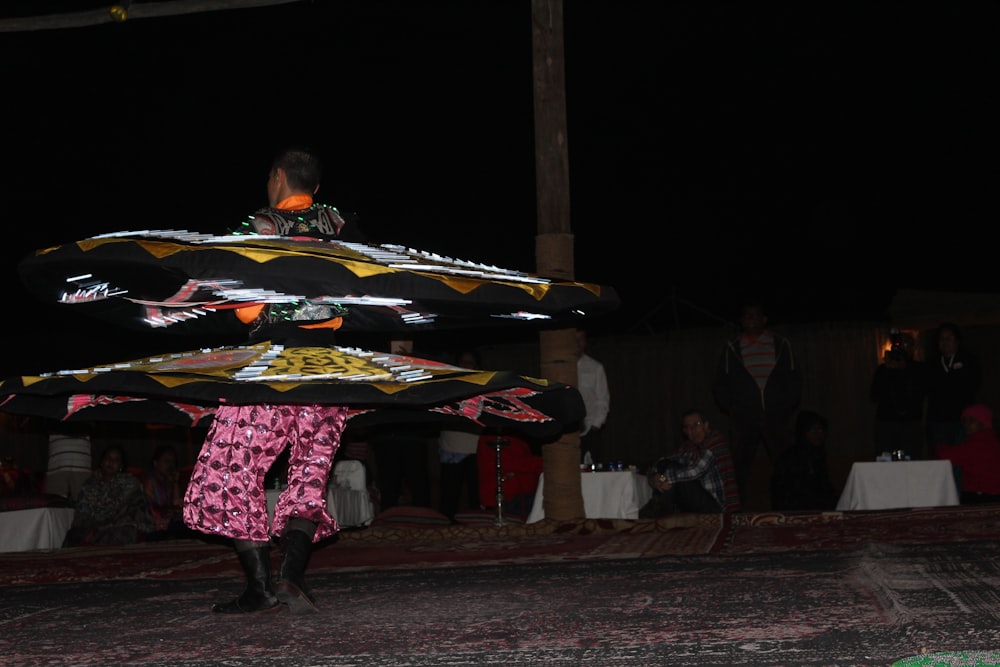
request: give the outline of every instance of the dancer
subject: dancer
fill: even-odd
[[[184,500],[184,523],[192,529],[232,539],[246,578],[246,588],[234,599],[215,604],[215,612],[234,614],[272,612],[285,604],[295,613],[315,612],[317,603],[303,580],[313,544],[340,529],[324,504],[326,483],[347,420],[363,429],[390,423],[433,423],[445,428],[504,428],[548,443],[585,417],[582,394],[572,386],[506,372],[467,369],[405,355],[377,353],[332,345],[334,331],[376,331],[475,325],[499,315],[505,323],[541,314],[551,321],[574,321],[616,308],[619,299],[612,288],[550,279],[496,267],[477,266],[418,251],[346,241],[352,225],[332,207],[312,202],[319,183],[318,163],[307,150],[279,155],[268,173],[268,204],[226,238],[186,231],[120,232],[38,251],[18,265],[22,280],[40,297],[132,328],[167,327],[214,333],[237,321],[249,326],[249,344],[169,353],[71,371],[7,378],[0,382],[0,410],[60,419],[158,422],[211,427],[194,466]],[[283,451],[289,454],[289,480],[269,522],[263,482],[268,469]],[[283,553],[276,583],[271,582],[271,540],[277,538]]]
[[[221,404],[217,411],[193,470],[184,501],[184,522],[192,529],[233,539],[236,553],[246,576],[246,588],[237,598],[211,607],[217,613],[250,613],[276,610],[282,602],[294,613],[308,613],[318,610],[304,579],[312,544],[335,533],[339,527],[327,510],[325,498],[327,483],[347,418],[346,406],[309,404]],[[320,187],[321,167],[319,158],[308,149],[291,148],[276,155],[266,180],[269,208],[258,211],[234,233],[282,234],[325,239],[339,238],[351,229],[333,207],[314,203],[313,196]],[[267,340],[287,345],[330,346],[342,312],[335,307],[303,303],[248,306],[237,310],[238,319],[251,326],[250,342]],[[273,521],[269,524],[264,479],[273,462],[289,448],[287,485],[276,503]],[[283,554],[276,584],[272,586],[270,543],[272,535],[279,536]]]

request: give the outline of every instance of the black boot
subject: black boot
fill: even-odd
[[[212,612],[232,614],[276,611],[280,609],[280,604],[271,584],[270,549],[268,545],[245,549],[237,548],[237,555],[246,575],[247,584],[242,594],[234,600],[226,603],[219,603],[212,606]]]
[[[304,582],[304,576],[312,545],[312,534],[295,529],[287,529],[282,536],[280,543],[283,550],[283,559],[275,589],[278,599],[289,606],[290,611],[295,614],[315,613],[318,609],[313,597],[308,590]]]

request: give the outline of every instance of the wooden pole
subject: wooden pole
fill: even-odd
[[[537,217],[536,260],[538,273],[547,277],[569,279],[574,278],[573,243],[570,221],[569,176],[567,140],[562,0],[532,0],[532,25]],[[546,519],[559,521],[584,518],[580,473],[579,431],[563,435],[558,441],[543,446],[543,470],[545,478],[543,506]],[[540,336],[541,377],[577,386],[575,330],[544,331]]]

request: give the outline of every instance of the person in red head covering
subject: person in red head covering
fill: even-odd
[[[961,443],[953,445],[939,444],[935,447],[935,458],[950,460],[956,469],[956,477],[960,482],[960,496],[962,504],[968,504],[988,502],[1000,502],[1000,441],[993,427],[993,413],[989,407],[981,403],[976,403],[965,408],[961,414],[961,421],[966,437]]]

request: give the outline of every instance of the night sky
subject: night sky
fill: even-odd
[[[624,306],[601,330],[621,334],[731,319],[742,290],[759,291],[771,300],[772,322],[881,317],[895,288],[991,289],[997,282],[991,229],[996,219],[994,160],[998,148],[996,4],[960,2],[926,6],[855,2],[781,3],[564,1],[571,205],[577,279],[616,286]],[[328,165],[318,199],[356,213],[368,238],[529,271],[534,269],[535,201],[530,12],[528,0],[318,0],[310,2],[148,19],[58,31],[0,32],[0,56],[5,76],[4,151],[0,184],[7,241],[2,247],[10,303],[6,328],[15,341],[6,366],[21,369],[28,362],[17,347],[52,329],[50,308],[23,302],[13,265],[33,249],[115,230],[161,228],[221,231],[265,203],[264,178],[274,146],[304,138],[322,149]],[[66,313],[58,320],[84,342],[95,334]],[[32,12],[101,4],[31,2]],[[23,11],[24,3],[5,3],[5,12]]]

